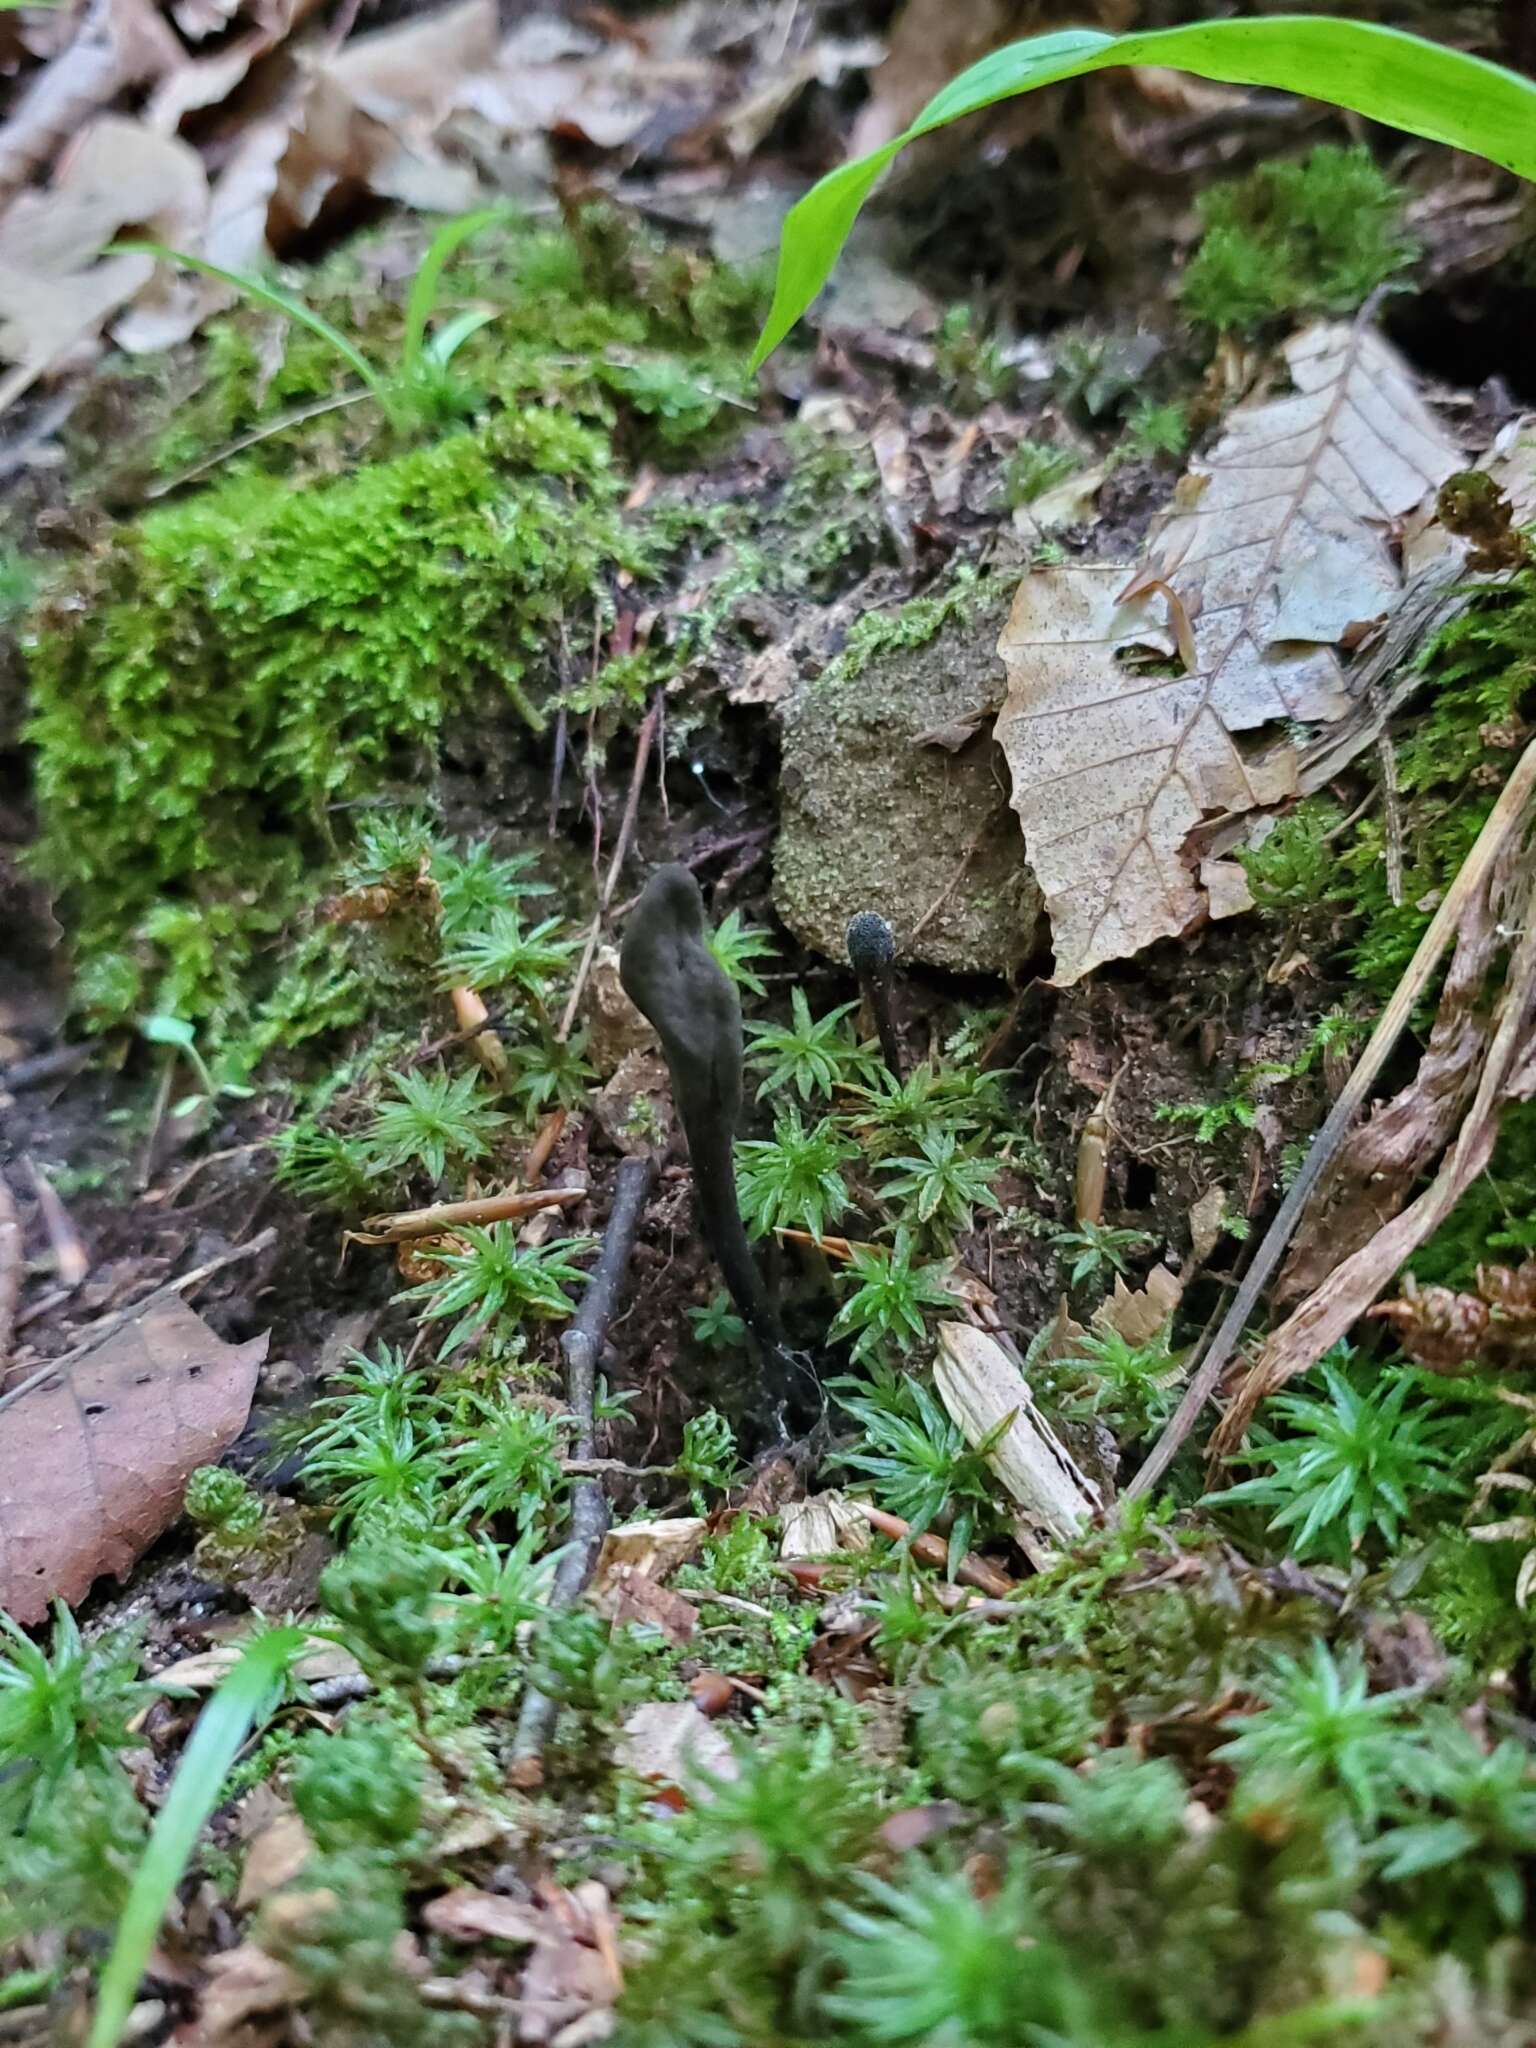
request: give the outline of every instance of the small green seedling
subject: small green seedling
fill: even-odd
[[[488,225],[508,218],[504,207],[482,208],[445,223],[426,250],[408,295],[400,357],[394,366],[375,365],[332,323],[287,289],[252,274],[228,270],[195,255],[149,240],[113,244],[107,254],[143,254],[196,271],[297,322],[328,344],[361,381],[364,394],[371,396],[397,430],[409,431],[470,410],[472,395],[452,381],[449,372],[453,358],[468,339],[496,316],[493,308],[462,309],[429,336],[428,327],[448,260],[465,241]]]
[[[184,1019],[164,1014],[154,1014],[140,1019],[140,1034],[150,1043],[172,1047],[188,1061],[201,1084],[201,1089],[182,1097],[171,1106],[170,1114],[174,1119],[190,1116],[205,1104],[220,1098],[247,1099],[255,1094],[254,1088],[232,1078],[217,1079],[197,1047],[194,1027]]]

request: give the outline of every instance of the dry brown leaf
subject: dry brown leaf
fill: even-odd
[[[127,87],[153,82],[180,68],[186,62],[180,43],[151,0],[91,0],[69,44],[35,76],[0,128],[0,198],[18,189],[35,169],[53,160],[56,149]]]
[[[254,2017],[284,2010],[301,2002],[305,1985],[296,1972],[249,1939],[235,1948],[209,1957],[205,1968],[210,1981],[204,1991],[199,2016],[190,2039],[198,2048],[222,2048]]]
[[[284,1807],[251,1837],[242,1869],[235,1904],[242,1909],[259,1903],[293,1881],[314,1852],[314,1844],[297,1812]]]
[[[565,2030],[586,2022],[581,2039],[599,2039],[607,2030],[606,2023],[623,1987],[616,1923],[605,1887],[590,1879],[568,1891],[548,1881],[537,1888],[547,1937],[536,1946],[519,1983],[519,2040],[534,2044],[571,2039]]]
[[[25,1626],[42,1620],[54,1596],[74,1605],[103,1572],[121,1578],[179,1514],[187,1477],[197,1466],[216,1461],[244,1427],[268,1340],[265,1334],[237,1347],[225,1344],[177,1295],[157,1301],[111,1332],[100,1346],[0,1410],[0,1466],[7,1478],[0,1509],[0,1605]]]
[[[1117,1273],[1111,1297],[1099,1306],[1090,1319],[1095,1328],[1112,1328],[1134,1346],[1148,1344],[1165,1330],[1182,1297],[1182,1282],[1160,1263],[1151,1269],[1142,1288],[1131,1289]]]
[[[1425,407],[1397,355],[1368,326],[1317,325],[1293,337],[1286,350],[1294,392],[1235,410],[1217,447],[1181,481],[1172,509],[1153,530],[1139,584],[1152,574],[1171,584],[1188,618],[1198,664],[1193,674],[1136,676],[1118,658],[1136,645],[1171,654],[1166,605],[1152,594],[1121,602],[1127,568],[1069,567],[1031,574],[1021,585],[999,643],[1010,690],[995,731],[1007,757],[1028,854],[1052,915],[1058,986],[1187,928],[1215,905],[1197,882],[1189,840],[1204,818],[1274,805],[1296,789],[1296,755],[1287,741],[1243,749],[1236,736],[1298,720],[1327,724],[1352,704],[1336,648],[1360,622],[1391,614],[1403,578],[1388,546],[1388,526],[1461,465],[1461,454]]]
[[[428,1901],[421,1912],[424,1924],[432,1931],[461,1942],[495,1939],[527,1945],[536,1944],[545,1938],[544,1925],[547,1917],[535,1906],[506,1896],[465,1886]]]
[[[709,1788],[695,1784],[694,1773],[701,1769],[717,1779],[734,1779],[739,1773],[739,1764],[728,1737],[691,1700],[650,1702],[633,1711],[624,1722],[614,1750],[618,1766],[643,1780],[686,1788],[701,1803],[708,1803]]]
[[[587,1597],[599,1612],[616,1625],[627,1623],[656,1630],[678,1648],[690,1642],[697,1626],[697,1616],[690,1603],[646,1574],[642,1568],[621,1565],[606,1568],[601,1586],[593,1585]]]
[[[0,388],[6,403],[40,375],[95,338],[104,323],[148,286],[155,268],[152,257],[134,254],[98,259],[100,250],[125,226],[139,227],[178,245],[196,244],[207,212],[207,184],[199,157],[184,143],[122,117],[106,116],[93,123],[64,157],[50,190],[18,196],[0,223],[0,355],[18,367]]]
[[[987,1455],[988,1464],[1017,1507],[1015,1534],[1026,1555],[1041,1569],[1055,1556],[1056,1548],[1077,1538],[1103,1503],[1098,1490],[1080,1469],[1037,1409],[1027,1380],[995,1340],[969,1323],[941,1323],[934,1370],[935,1386],[950,1416],[973,1446],[1008,1418],[1006,1427]]]

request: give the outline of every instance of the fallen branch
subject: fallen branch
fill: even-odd
[[[1123,1492],[1126,1501],[1146,1492],[1163,1477],[1220,1381],[1263,1288],[1272,1275],[1316,1187],[1349,1135],[1357,1116],[1475,896],[1487,882],[1508,835],[1520,827],[1536,785],[1536,741],[1526,749],[1440,905],[1331,1112],[1317,1133],[1303,1166],[1264,1237],[1179,1406],[1149,1456]]]
[[[577,1313],[560,1342],[567,1375],[567,1406],[577,1425],[571,1456],[583,1462],[595,1456],[594,1404],[596,1371],[656,1172],[655,1159],[644,1155],[625,1157],[617,1169],[612,1206],[600,1255]],[[552,1614],[572,1610],[591,1578],[609,1522],[608,1503],[599,1479],[583,1478],[571,1490],[568,1540],[556,1569],[549,1605]],[[531,1685],[524,1696],[512,1752],[511,1781],[524,1790],[541,1784],[543,1776],[542,1754],[555,1722],[558,1702]]]

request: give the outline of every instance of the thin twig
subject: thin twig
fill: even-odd
[[[525,1185],[531,1187],[541,1178],[566,1125],[568,1113],[564,1107],[556,1107],[545,1119],[530,1146],[523,1165],[522,1178]]]
[[[1348,1137],[1359,1112],[1459,926],[1470,901],[1485,882],[1510,830],[1522,819],[1536,786],[1536,743],[1526,749],[1440,905],[1332,1110],[1316,1135],[1302,1169],[1281,1204],[1177,1409],[1148,1457],[1124,1490],[1123,1501],[1145,1493],[1162,1478],[1218,1385],[1262,1289],[1272,1275],[1316,1186]]]
[[[584,1185],[570,1188],[509,1190],[493,1195],[431,1205],[412,1211],[381,1214],[364,1219],[364,1228],[343,1233],[344,1244],[377,1245],[436,1235],[464,1224],[482,1225],[518,1219],[553,1206],[571,1206],[585,1199],[588,1191]]]
[[[1385,863],[1388,898],[1394,908],[1402,905],[1404,884],[1403,832],[1395,747],[1389,731],[1383,729],[1377,743],[1385,811]]]
[[[603,925],[634,830],[648,759],[660,720],[662,699],[659,690],[637,734],[636,755],[619,832],[568,1002],[555,1036],[563,1044],[569,1037],[590,971]]]
[[[634,1156],[620,1162],[602,1250],[577,1313],[560,1342],[567,1375],[567,1407],[577,1426],[571,1455],[578,1460],[591,1460],[595,1453],[594,1401],[597,1365],[629,1265],[645,1206],[657,1171],[650,1156]],[[599,1480],[584,1477],[571,1490],[568,1540],[557,1566],[548,1606],[552,1612],[570,1611],[591,1578],[609,1522],[608,1501]],[[511,1780],[524,1790],[542,1782],[542,1754],[556,1720],[557,1702],[531,1685],[524,1697],[512,1752]]]
[[[23,1238],[19,1219],[11,1191],[4,1174],[0,1172],[0,1379],[4,1376],[9,1364],[13,1334],[23,1272]]]
[[[55,1274],[60,1284],[72,1292],[84,1281],[90,1269],[90,1258],[77,1227],[46,1173],[32,1156],[26,1155],[23,1161],[31,1178],[53,1258]]]
[[[283,414],[242,436],[170,478],[149,485],[144,492],[145,499],[153,500],[165,496],[194,481],[236,455],[293,426],[301,425],[316,417],[376,396],[371,390],[364,388],[325,398]]]
[[[132,1305],[101,1319],[90,1327],[85,1337],[60,1357],[48,1361],[0,1397],[0,1411],[56,1374],[64,1372],[105,1343],[119,1328],[141,1316],[160,1301],[184,1293],[222,1269],[271,1248],[276,1241],[276,1230],[270,1227],[249,1242],[161,1285]]]

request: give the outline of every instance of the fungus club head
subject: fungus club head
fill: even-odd
[[[864,911],[854,915],[847,928],[846,941],[850,963],[860,978],[880,978],[889,971],[895,952],[894,935],[890,924],[878,912]]]

